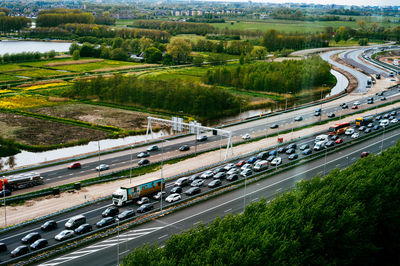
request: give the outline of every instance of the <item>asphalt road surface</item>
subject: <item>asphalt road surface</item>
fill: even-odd
[[[372,153],[379,153],[382,148],[385,149],[391,146],[400,139],[400,130],[396,130],[386,134],[382,143],[382,136],[378,136],[374,138],[333,154],[326,157],[326,165],[324,157],[310,163],[247,186],[246,188],[239,189],[175,213],[139,226],[127,232],[122,233],[118,236],[113,237],[75,251],[43,263],[40,265],[75,265],[102,266],[115,265],[129,252],[148,243],[162,245],[172,234],[176,234],[196,226],[201,223],[206,224],[210,223],[217,217],[223,217],[228,214],[234,214],[243,212],[244,206],[263,197],[269,200],[273,199],[277,193],[286,191],[293,187],[298,181],[310,178],[317,175],[322,175],[333,169],[345,167],[359,159],[361,151],[368,151]]]

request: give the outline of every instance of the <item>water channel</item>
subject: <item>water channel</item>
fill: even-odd
[[[53,50],[57,52],[67,52],[71,44],[70,42],[61,42],[29,41],[7,40],[2,40],[0,43],[0,55],[8,54],[12,54],[26,52],[37,52],[44,53]]]

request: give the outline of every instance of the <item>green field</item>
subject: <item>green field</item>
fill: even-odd
[[[54,70],[42,69],[37,69],[28,71],[13,72],[13,76],[20,76],[33,78],[46,77],[57,76],[61,75],[65,75],[65,73]]]
[[[20,77],[16,77],[11,75],[4,74],[0,74],[0,82],[5,81],[10,81],[22,79]]]
[[[112,60],[108,60],[106,59],[102,62],[96,62],[84,64],[69,65],[57,66],[53,66],[49,68],[55,69],[71,71],[78,72],[84,72],[107,68],[115,68],[125,66],[133,66],[138,65],[141,63],[129,62],[118,61]]]

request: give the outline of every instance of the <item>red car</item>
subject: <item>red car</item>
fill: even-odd
[[[78,162],[73,162],[75,163],[71,163],[68,167],[68,169],[76,169],[81,168],[81,164]]]
[[[246,165],[246,161],[244,160],[239,161],[236,165],[236,166],[240,167],[244,165],[245,163]]]
[[[357,105],[353,105],[352,108],[353,109],[358,109],[358,106]]]
[[[365,152],[367,151],[361,153],[361,158],[367,157],[369,154],[369,152]]]
[[[343,139],[342,138],[338,138],[335,142],[337,144],[339,144],[343,142]]]

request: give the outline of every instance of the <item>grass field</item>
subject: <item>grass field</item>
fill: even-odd
[[[54,70],[42,69],[36,69],[28,71],[14,72],[13,75],[16,76],[21,76],[33,78],[46,77],[56,76],[61,75],[65,75],[65,73]]]
[[[71,71],[78,72],[84,72],[91,71],[99,69],[108,68],[114,68],[124,66],[133,66],[138,65],[141,63],[129,62],[118,61],[112,60],[108,60],[106,59],[102,62],[95,62],[84,64],[79,64],[73,65],[75,64],[68,65],[56,66],[50,67],[54,69],[55,69]]]

